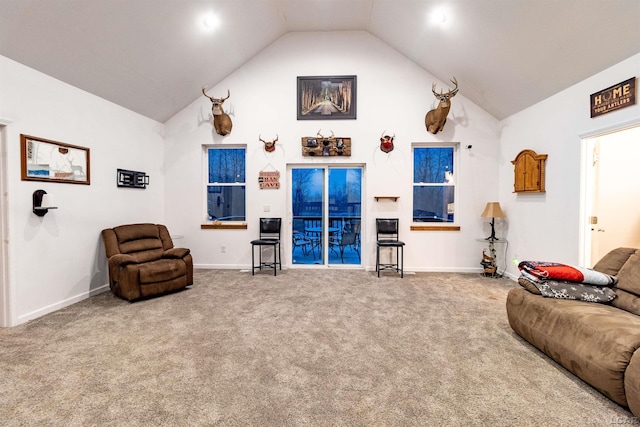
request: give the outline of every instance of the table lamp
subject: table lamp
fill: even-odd
[[[491,235],[485,240],[499,240],[495,235],[495,227],[494,229],[495,218],[505,218],[504,213],[501,208],[499,202],[488,202],[481,216],[485,218],[491,218]]]

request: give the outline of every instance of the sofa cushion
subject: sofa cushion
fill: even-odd
[[[640,297],[640,253],[636,252],[630,256],[625,264],[623,265],[618,274],[618,281],[617,288],[624,290]]]
[[[630,264],[622,273],[622,289],[617,284],[614,289],[618,297],[611,302],[612,306],[627,311],[636,315],[640,315],[640,298],[633,293],[623,289],[635,289],[633,282],[633,269]],[[595,264],[593,269],[604,273],[614,275],[618,275],[618,281],[620,281],[619,273],[622,268],[629,259],[629,263],[637,262],[638,258],[634,256],[638,250],[634,248],[618,248],[611,251]]]
[[[611,275],[617,275],[623,265],[626,263],[630,256],[638,250],[633,248],[616,248],[608,253],[592,267],[593,269],[600,272]]]
[[[157,225],[148,223],[143,224],[133,224],[118,226],[113,228],[120,244],[133,240],[144,239],[148,238],[155,239],[160,239],[160,233]]]
[[[162,257],[163,249],[163,243],[160,237],[160,232],[158,226],[154,224],[132,224],[115,227],[113,230],[116,235],[119,246],[120,253],[126,254],[130,254],[136,257],[137,262],[145,262],[158,259]]]
[[[546,298],[531,293],[521,288],[516,288],[509,291],[506,305],[509,322],[514,331],[570,371],[619,404],[627,406],[624,384],[625,371],[635,350],[640,347],[640,317],[606,304],[588,304],[578,301]]]
[[[130,256],[135,259],[135,262],[140,264],[145,263],[150,261],[154,261],[162,258],[164,252],[162,249],[158,248],[159,249],[140,251],[142,252],[135,252],[128,254]]]
[[[129,241],[124,243],[120,243],[120,249],[121,253],[126,254],[133,254],[137,252],[153,250],[159,250],[160,255],[156,259],[162,256],[164,250],[162,246],[162,242],[159,238],[157,239],[141,239]]]
[[[141,284],[160,282],[177,278],[177,277],[186,275],[186,265],[183,260],[173,259],[160,259],[160,260],[148,262],[140,265],[139,268],[139,279]]]
[[[162,256],[164,258],[168,258],[181,259],[188,255],[190,252],[190,250],[186,248],[170,248],[172,249],[165,250]]]
[[[615,290],[617,297],[610,304],[615,307],[629,312],[636,315],[640,316],[640,297],[625,291],[621,289],[616,288]]]
[[[529,280],[522,276],[521,275],[518,279],[518,283],[524,288],[530,292],[537,295],[542,295],[541,291],[537,288],[531,280]]]
[[[625,373],[625,390],[628,406],[632,412],[637,418],[640,414],[640,352],[635,352]]]

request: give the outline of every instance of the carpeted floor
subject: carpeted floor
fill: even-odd
[[[132,304],[104,293],[18,327],[0,330],[0,423],[5,426],[468,426],[595,426],[638,423],[629,411],[607,399],[515,335],[508,325],[505,310],[506,292],[517,284],[509,280],[484,278],[477,274],[419,273],[402,279],[390,273],[379,279],[371,272],[348,270],[304,270],[287,270],[276,276],[227,270],[197,270],[195,284],[185,291]]]

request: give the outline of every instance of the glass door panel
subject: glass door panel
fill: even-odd
[[[292,192],[292,264],[324,264],[324,202],[325,168],[292,168],[291,188]]]
[[[330,168],[328,178],[328,224],[327,228],[328,240],[328,264],[361,264],[360,232],[361,224],[361,204],[362,168]]]

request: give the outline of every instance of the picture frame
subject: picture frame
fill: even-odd
[[[90,149],[88,148],[37,137],[21,134],[21,180],[26,181],[39,181],[90,185]]]
[[[353,75],[345,76],[297,76],[297,120],[325,120],[348,119],[356,119],[356,112],[357,76]]]

